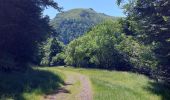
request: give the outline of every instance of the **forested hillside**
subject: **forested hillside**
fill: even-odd
[[[82,35],[89,30],[90,30],[90,28],[99,23],[103,22],[105,20],[115,20],[119,18],[117,17],[115,17],[109,16],[103,13],[98,13],[91,8],[87,9],[80,8],[78,9],[74,9],[64,12],[57,14],[56,16],[50,23],[54,28],[58,34],[59,40],[63,42],[64,44],[68,44],[69,42]]]

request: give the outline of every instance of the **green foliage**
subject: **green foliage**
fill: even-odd
[[[67,47],[65,53],[66,57],[65,60],[66,64],[75,66],[88,67],[94,67],[110,69],[129,70],[132,68],[140,69],[142,68],[146,68],[150,69],[155,67],[157,63],[156,58],[155,60],[154,55],[151,50],[152,49],[150,46],[146,46],[137,41],[130,36],[126,36],[126,35],[122,33],[122,25],[117,21],[115,22],[111,21],[107,21],[103,23],[96,26],[83,36],[77,39],[72,41]]]
[[[68,43],[76,38],[80,37],[82,35],[86,32],[93,26],[108,19],[113,20],[119,19],[118,18],[105,15],[105,14],[95,12],[93,9],[74,9],[61,13],[57,14],[56,16],[50,23],[55,29],[59,36],[59,40],[63,42],[64,44],[68,44]]]
[[[65,60],[65,56],[64,52],[60,52],[62,53],[58,53],[57,55],[52,58],[51,65],[55,66],[59,65],[62,66],[60,65],[65,65],[64,58]]]
[[[170,76],[170,52],[170,41],[168,41],[170,38],[170,15],[169,16],[170,10],[169,12],[170,6],[170,2],[166,0],[128,0],[130,1],[128,4],[124,5],[124,8],[127,15],[128,15],[126,20],[129,22],[129,27],[133,27],[129,30],[136,34],[135,38],[136,37],[140,42],[142,39],[142,42],[148,45],[154,45],[155,49],[154,47],[153,51],[159,61],[158,68],[156,75],[157,75],[165,80],[170,82],[169,78]]]
[[[152,46],[147,45],[149,46],[144,45],[139,42],[135,40],[134,40],[132,36],[125,36],[123,33],[122,35],[121,39],[122,38],[121,42],[117,45],[116,46],[117,49],[124,54],[126,59],[128,59],[132,66],[133,65],[135,67],[140,68],[144,67],[151,68],[149,67],[154,68],[156,67],[158,62],[157,61],[153,52],[152,51]]]
[[[43,17],[42,14],[43,9],[48,6],[51,6],[57,9],[58,7],[57,3],[56,3],[52,0],[5,0],[1,0],[0,3],[0,64],[0,70],[8,70],[13,69],[17,70],[20,69],[24,69],[26,63],[34,62],[33,61],[37,51],[38,43],[46,39],[48,33],[51,33],[55,31],[53,31],[51,26],[49,26],[49,19],[47,16]]]
[[[56,58],[55,56],[59,56],[57,55],[64,50],[64,46],[63,43],[62,43],[55,38],[50,38],[46,41],[47,42],[43,44],[41,50],[43,52],[42,55],[43,55],[41,59],[40,65],[46,66],[50,66],[55,64],[58,62],[56,62]],[[53,59],[53,57],[55,57],[54,59],[55,59],[54,61]],[[61,58],[61,56],[58,58],[57,59]]]
[[[42,56],[40,61],[40,65],[48,65],[51,63],[49,62],[50,56],[49,58],[51,51],[50,50],[52,42],[51,44],[52,40],[52,38],[51,38],[47,39],[48,40],[44,43],[43,44],[42,46],[41,44],[41,49],[39,50],[43,53],[41,53]]]

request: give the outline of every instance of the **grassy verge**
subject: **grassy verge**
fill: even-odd
[[[6,100],[10,99],[19,100],[42,100],[44,94],[45,94],[52,91],[57,89],[58,88],[64,83],[63,78],[64,80],[64,75],[56,70],[53,70],[49,68],[35,68],[33,69],[28,71],[24,73],[19,72],[7,73],[0,72],[0,100]]]
[[[143,75],[136,74],[127,72],[123,72],[109,71],[103,70],[87,69],[83,69],[65,68],[61,68],[58,70],[68,71],[72,71],[81,73],[86,75],[89,76],[90,80],[91,80],[94,94],[94,100],[170,100],[170,90],[162,85],[157,83]]]

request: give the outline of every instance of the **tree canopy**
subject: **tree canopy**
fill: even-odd
[[[150,46],[146,46],[137,41],[131,36],[126,36],[123,32],[123,28],[121,24],[117,21],[115,22],[109,21],[107,21],[103,23],[96,26],[90,31],[83,36],[79,38],[74,40],[67,46],[65,54],[66,56],[65,60],[66,64],[79,67],[85,66],[83,67],[93,67],[111,69],[126,70],[130,70],[134,68],[139,69],[146,68],[151,69],[155,67],[156,67],[157,62],[151,50],[153,48]]]
[[[0,3],[0,69],[6,70],[13,69],[24,69],[25,65],[26,64],[33,61],[33,58],[36,54],[37,48],[37,44],[46,39],[47,35],[50,33],[54,32],[51,26],[49,26],[49,18],[46,16],[42,16],[42,12],[46,7],[50,6],[59,10],[61,10],[60,9],[57,4],[52,0],[1,0]]]
[[[129,3],[123,5],[123,7],[127,16],[126,21],[127,24],[128,22],[128,27],[129,29],[135,36],[140,41],[146,44],[153,45],[155,45],[155,48],[153,50],[157,58],[158,59],[159,59],[158,69],[157,73],[158,77],[165,78],[165,80],[170,81],[169,79],[170,75],[170,51],[170,10],[170,2],[166,0],[129,0]],[[119,5],[121,0],[119,0]]]

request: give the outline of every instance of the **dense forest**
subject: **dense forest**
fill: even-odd
[[[17,0],[13,1],[9,0],[0,0],[0,77],[2,81],[0,84],[0,98],[8,97],[8,93],[4,95],[2,91],[7,89],[3,87],[6,81],[3,81],[3,75],[9,76],[8,73],[17,73],[18,76],[21,73],[26,72],[21,79],[25,81],[23,77],[30,77],[26,74],[31,73],[34,75],[41,75],[36,78],[50,78],[57,80],[61,79],[59,77],[56,79],[50,73],[45,73],[52,76],[44,77],[42,73],[36,71],[34,66],[44,67],[45,66],[53,67],[58,66],[71,66],[75,68],[91,68],[108,70],[132,72],[145,75],[153,80],[166,86],[170,86],[170,1],[166,0],[129,0],[127,3],[123,0],[117,0],[117,5],[123,9],[126,17],[113,17],[102,13],[98,13],[91,8],[87,9],[75,9],[64,12],[62,10],[54,0]],[[48,7],[52,7],[60,12],[54,19],[50,20],[48,16],[44,16],[41,12]],[[29,84],[28,89],[38,87],[38,84],[43,84],[38,80],[35,86],[31,83],[37,80],[33,78]],[[17,100],[25,100],[21,98],[14,98]],[[52,84],[50,89],[57,85]],[[21,89],[17,91],[25,91]],[[45,83],[45,80],[41,81]],[[169,99],[161,99],[165,100]]]

